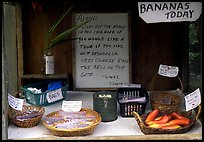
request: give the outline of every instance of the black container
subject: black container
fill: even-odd
[[[117,111],[117,94],[111,91],[98,91],[93,94],[93,109],[99,113],[101,115],[102,119],[101,121],[104,122],[108,122],[116,120],[118,118]]]
[[[119,103],[120,107],[120,113],[122,117],[133,117],[133,111],[137,112],[140,116],[141,115],[145,113],[146,105],[147,104],[149,100],[149,96],[147,91],[143,88],[139,88],[121,87],[123,88],[118,88],[117,93],[117,99]],[[137,100],[141,99],[140,100],[140,101]],[[144,101],[141,101],[142,100]]]

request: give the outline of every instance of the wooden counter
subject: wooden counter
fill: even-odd
[[[118,119],[114,121],[108,122],[102,122],[97,126],[92,134],[87,136],[73,137],[58,137],[51,134],[41,123],[38,125],[32,128],[20,128],[15,126],[11,123],[9,127],[8,128],[8,139],[18,139],[23,140],[21,139],[49,140],[53,139],[60,140],[95,140],[106,140],[104,139],[111,140],[171,140],[175,139],[184,140],[202,140],[202,125],[200,121],[198,120],[190,131],[187,132],[182,134],[164,134],[150,135],[146,135],[141,132],[139,127],[134,117],[127,117],[129,118],[121,117],[120,115],[119,108],[119,104],[118,106]],[[67,97],[64,99],[69,100],[78,100],[82,101],[82,107],[93,108],[93,92],[74,92],[68,91]],[[61,107],[62,101],[45,107],[45,115],[51,112],[61,109]],[[146,110],[147,111],[148,111],[150,107],[148,103]]]

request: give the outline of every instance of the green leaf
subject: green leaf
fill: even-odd
[[[58,41],[51,43],[50,49],[51,48],[53,48],[59,45],[60,45],[70,42],[70,41],[80,39],[78,38],[66,38],[68,39],[64,39],[57,42]]]
[[[54,46],[55,45],[56,46],[58,42],[59,44],[61,40],[62,40],[68,35],[74,31],[81,27],[87,23],[91,21],[92,20],[88,20],[88,21],[83,22],[76,26],[68,30],[67,30],[60,34],[52,40],[51,41],[50,45],[49,46],[50,48]]]
[[[60,16],[52,26],[48,32],[48,37],[53,33],[56,28],[62,20],[71,10],[73,6],[71,7],[61,16]]]

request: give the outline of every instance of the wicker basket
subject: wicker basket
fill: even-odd
[[[10,107],[9,114],[8,112],[9,117],[14,124],[19,127],[28,128],[33,127],[38,125],[45,111],[43,107],[38,106],[24,105],[22,111],[16,110]],[[27,119],[24,118],[27,117]]]
[[[190,124],[174,130],[165,130],[158,128],[151,128],[146,125],[145,124],[144,122],[148,114],[149,113],[145,114],[144,114],[140,116],[137,112],[133,112],[133,114],[141,130],[144,134],[175,134],[184,133],[190,130],[198,119],[199,116],[201,111],[201,106],[199,105],[197,110],[197,114],[196,111],[191,111],[185,112],[187,111],[183,111],[177,112],[188,118],[191,120]]]
[[[179,110],[180,105],[182,100],[181,96],[179,96],[178,92],[174,91],[173,93],[173,91],[169,92],[165,91],[158,91],[154,92],[151,92],[150,99],[150,101],[152,109],[159,109],[161,113],[169,114],[178,110]]]
[[[181,79],[180,79],[178,75],[177,78],[179,81],[181,89],[181,92],[175,91],[177,90],[165,91],[152,91],[153,89],[154,84],[157,74],[155,74],[150,84],[150,89],[151,91],[149,93],[150,98],[150,102],[152,109],[160,109],[161,114],[162,113],[169,114],[180,109],[180,105],[182,100],[182,97],[183,87]]]
[[[59,128],[55,128],[49,125],[42,119],[42,123],[53,135],[63,137],[79,136],[83,136],[87,135],[92,134],[95,128],[101,121],[101,115],[95,111],[87,108],[82,108],[81,111],[86,111],[86,114],[89,115],[95,116],[95,118],[93,122],[94,123],[85,127],[80,128],[66,129]],[[45,116],[49,117],[56,116],[58,113],[58,111],[55,111],[51,113]]]

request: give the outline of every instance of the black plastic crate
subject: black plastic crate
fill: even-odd
[[[133,117],[133,111],[137,112],[140,116],[141,115],[145,113],[146,105],[149,101],[149,96],[147,90],[143,88],[137,88],[129,87],[125,88],[121,87],[123,88],[118,88],[117,93],[117,97],[120,107],[120,113],[122,117]]]

